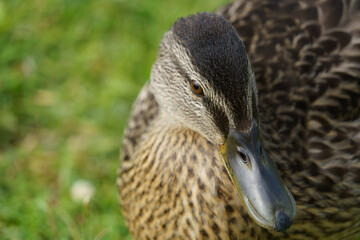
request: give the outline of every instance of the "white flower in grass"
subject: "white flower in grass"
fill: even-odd
[[[88,204],[93,196],[95,191],[95,187],[90,182],[86,180],[81,179],[74,182],[71,188],[71,196],[73,200],[74,201],[78,203],[82,203],[86,205]]]

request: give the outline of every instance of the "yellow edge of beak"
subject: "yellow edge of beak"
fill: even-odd
[[[234,185],[238,193],[241,198],[242,199],[243,199],[241,194],[240,191],[240,187],[237,181],[235,180],[235,176],[233,171],[227,159],[226,153],[225,144],[224,145],[220,145],[219,148],[220,154],[224,164],[232,182]]]

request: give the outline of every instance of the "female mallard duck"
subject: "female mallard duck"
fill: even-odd
[[[220,10],[218,14],[203,13],[179,19],[163,37],[157,59],[152,69],[150,83],[144,87],[134,105],[128,127],[125,132],[122,154],[122,163],[117,183],[124,216],[131,233],[135,239],[292,239],[354,239],[360,231],[360,16],[358,1],[326,0],[286,0],[280,1],[246,0],[235,2]]]

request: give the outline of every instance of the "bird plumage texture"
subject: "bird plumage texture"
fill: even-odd
[[[132,236],[137,239],[353,239],[360,234],[360,14],[358,1],[324,0],[280,1],[244,0],[231,3],[216,12],[230,22],[243,42],[256,80],[258,109],[261,126],[260,132],[264,147],[276,166],[286,186],[290,189],[297,203],[298,214],[291,228],[282,234],[260,227],[248,216],[220,158],[216,142],[221,142],[220,131],[223,127],[196,123],[196,119],[204,117],[202,112],[192,112],[176,120],[171,117],[172,111],[191,111],[184,104],[195,100],[184,94],[184,101],[175,94],[182,89],[171,89],[174,99],[161,102],[161,95],[167,88],[156,84],[146,84],[134,104],[128,126],[124,134],[121,162],[117,183],[123,214]],[[161,43],[158,58],[164,58],[154,71],[173,71],[174,79],[181,78],[181,69],[171,68],[175,63],[160,53],[167,46]],[[183,46],[175,50],[180,57],[182,51],[196,51],[197,46]],[[188,68],[182,71],[188,72],[192,70],[186,59],[182,59],[177,66]],[[167,107],[175,102],[180,102],[175,108]],[[207,78],[215,79],[209,69]],[[214,136],[214,142],[203,136]],[[176,29],[181,34],[187,29]],[[228,111],[237,113],[235,107]],[[186,123],[186,117],[192,118]]]

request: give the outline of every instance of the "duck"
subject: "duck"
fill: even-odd
[[[133,239],[354,239],[360,235],[360,1],[346,0],[236,0],[213,13],[202,12],[178,19],[164,35],[159,46],[157,58],[152,68],[149,82],[144,85],[135,102],[124,134],[117,180],[117,188],[124,218]]]

